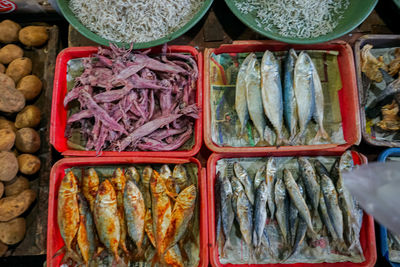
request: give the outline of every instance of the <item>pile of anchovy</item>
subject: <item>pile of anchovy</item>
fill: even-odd
[[[278,169],[274,158],[270,157],[265,165],[260,168],[252,179],[244,168],[238,162],[228,163],[226,175],[217,174],[215,185],[217,242],[220,246],[222,254],[226,253],[227,248],[233,248],[230,241],[231,231],[235,222],[240,232],[242,241],[248,246],[251,257],[259,257],[262,250],[267,250],[269,255],[277,262],[283,262],[290,258],[300,247],[304,241],[310,245],[323,236],[329,236],[331,247],[346,254],[352,248],[356,248],[362,254],[359,239],[359,233],[361,226],[362,211],[358,209],[352,197],[343,185],[341,171],[352,169],[354,165],[351,152],[347,152],[337,160],[329,172],[321,162],[316,159],[309,159],[305,157],[298,157],[299,177],[296,181],[290,170],[284,167],[282,177],[277,176]],[[277,224],[281,242],[276,242],[267,225]],[[305,241],[306,237],[312,237]]]
[[[82,176],[79,180],[72,170],[68,171],[61,182],[58,194],[58,200],[57,219],[60,232],[65,244],[63,262],[74,263],[85,266],[98,266],[107,261],[117,264],[148,261],[165,264],[169,266],[184,266],[189,260],[190,251],[186,251],[184,245],[190,241],[197,245],[197,240],[193,235],[193,218],[197,194],[196,185],[190,183],[186,168],[181,164],[176,164],[172,172],[168,165],[163,165],[158,172],[148,165],[141,171],[132,166],[125,169],[117,168],[112,177],[107,179],[100,177],[94,168],[82,169]]]
[[[69,103],[74,100],[78,100],[80,105],[80,111],[68,117],[65,134],[68,139],[71,135],[72,128],[79,128],[84,140],[87,140],[85,149],[99,152],[103,150],[124,151],[144,150],[149,151],[167,151],[179,149],[193,135],[194,122],[198,117],[199,109],[196,103],[196,82],[198,78],[198,65],[191,55],[176,53],[168,53],[166,44],[160,55],[148,55],[149,50],[143,52],[120,49],[112,45],[104,48],[99,47],[98,52],[91,57],[83,60],[84,71],[75,81],[75,85],[66,95],[64,99],[64,107],[67,108]]]

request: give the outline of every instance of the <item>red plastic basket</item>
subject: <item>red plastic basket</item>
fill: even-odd
[[[97,47],[73,47],[65,49],[58,54],[56,62],[54,82],[53,93],[51,116],[50,133],[50,142],[56,150],[66,156],[96,156],[96,151],[83,151],[70,149],[67,145],[67,140],[64,136],[67,118],[67,109],[64,108],[63,101],[67,91],[67,64],[69,60],[76,58],[88,57],[99,50]],[[103,151],[99,156],[127,156],[150,157],[190,157],[196,155],[200,149],[202,142],[202,111],[195,123],[194,136],[195,140],[194,145],[190,150],[172,151],[165,152],[149,151],[124,151],[120,152],[112,151]],[[202,93],[203,89],[202,85],[203,75],[203,56],[198,50],[190,46],[168,46],[169,51],[177,53],[190,53],[194,58],[198,64],[199,74],[197,82],[197,91],[196,102],[198,107],[202,110]],[[161,52],[161,46],[151,48],[151,53],[155,54]]]
[[[297,267],[305,267],[309,266],[318,267],[330,266],[331,267],[335,266],[346,267],[365,267],[374,266],[377,258],[374,222],[373,217],[364,212],[363,222],[360,234],[360,240],[366,261],[359,263],[346,262],[334,263],[316,263],[276,264],[221,264],[219,260],[219,255],[218,248],[215,241],[216,237],[215,226],[215,206],[214,191],[216,167],[217,161],[223,158],[246,157],[265,157],[265,153],[251,154],[253,155],[245,154],[232,154],[226,155],[214,153],[210,157],[207,164],[208,188],[208,220],[209,230],[210,264],[215,267],[229,267],[254,266],[278,267],[283,265]],[[367,158],[357,152],[353,152],[353,160],[356,165],[367,164]]]
[[[222,45],[218,48],[205,50],[204,91],[204,135],[205,143],[210,150],[217,153],[250,153],[265,152],[282,155],[292,155],[296,152],[300,152],[310,155],[322,150],[330,154],[340,154],[353,145],[359,144],[361,140],[360,123],[360,118],[358,106],[358,98],[355,69],[352,49],[349,44],[343,41],[333,41],[325,43],[310,45],[296,45],[288,44],[276,41],[267,40],[265,41],[236,41],[232,44]],[[339,52],[337,59],[338,61],[342,84],[342,89],[338,92],[342,118],[342,123],[343,133],[346,144],[339,145],[335,144],[312,145],[292,146],[270,147],[225,147],[217,145],[212,141],[211,126],[210,89],[210,66],[211,54],[254,52],[262,52],[266,50],[275,51],[286,51],[291,48],[298,50],[335,50]]]
[[[202,169],[200,162],[194,158],[181,159],[183,158],[158,158],[152,157],[145,158],[123,157],[114,158],[106,157],[85,157],[81,158],[65,158],[57,162],[53,167],[50,174],[50,188],[49,195],[48,218],[47,243],[47,267],[59,267],[64,254],[61,254],[55,257],[53,256],[64,246],[64,242],[60,234],[57,219],[58,190],[61,182],[65,174],[64,170],[73,167],[96,166],[135,164],[141,164],[145,163],[152,164],[176,164],[193,163],[197,165],[198,169],[198,185],[200,201],[200,261],[198,266],[204,267],[208,265],[208,228],[207,213],[206,174],[205,169]]]

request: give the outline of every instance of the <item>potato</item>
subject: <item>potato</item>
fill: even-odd
[[[3,86],[0,82],[0,111],[2,111],[8,113],[12,113],[20,111],[24,108],[25,104],[25,99],[22,93],[14,88],[9,86]]]
[[[23,56],[23,51],[19,46],[12,44],[8,44],[0,49],[0,63],[4,64],[8,64],[14,60],[18,58],[24,57]]]
[[[16,134],[16,136],[15,145],[18,150],[25,153],[34,153],[38,151],[40,147],[41,143],[39,134],[33,129],[31,128],[23,128],[19,130],[18,130]]]
[[[24,96],[26,100],[32,100],[39,95],[42,89],[42,83],[41,81],[37,76],[33,75],[29,75],[24,77],[17,83],[16,89],[20,91]]]
[[[16,136],[15,132],[9,129],[0,129],[0,151],[2,151],[7,150],[5,151],[11,150],[11,149],[14,145],[16,137]]]
[[[29,180],[22,176],[19,176],[7,183],[6,184],[4,187],[4,192],[6,197],[7,197],[19,194],[24,191],[24,190],[29,189]]]
[[[13,131],[16,132],[17,130],[14,124],[14,122],[8,120],[3,117],[0,117],[0,129],[8,129]]]
[[[0,73],[4,73],[6,69],[6,67],[2,64],[0,62]]]
[[[41,117],[41,113],[39,108],[33,105],[28,105],[17,114],[15,122],[15,127],[19,129],[22,128],[29,127],[33,127],[37,126],[40,122]]]
[[[27,46],[40,46],[46,43],[49,37],[47,31],[46,27],[42,26],[28,26],[23,28],[19,31],[19,35],[18,35],[20,42]]]
[[[12,61],[8,66],[6,70],[6,75],[10,76],[14,81],[16,83],[22,78],[30,74],[32,70],[32,62],[29,58],[25,57],[21,57],[23,58],[18,58]]]
[[[16,175],[18,171],[18,161],[14,153],[6,151],[0,151],[0,167],[1,165],[0,172],[0,181],[9,181],[13,179]]]
[[[29,154],[22,154],[17,157],[18,161],[19,169],[20,172],[27,175],[32,175],[39,171],[41,164],[40,159],[36,156]]]
[[[9,247],[1,242],[0,243],[0,257],[1,257],[7,252],[8,248]]]
[[[0,198],[1,198],[5,190],[4,184],[1,182],[0,183]]]
[[[5,74],[1,73],[0,74],[0,88],[1,86],[1,85],[13,88],[14,90],[15,88],[15,83],[13,79],[9,76]]]
[[[23,240],[24,237],[26,232],[26,223],[24,218],[16,218],[7,222],[0,222],[0,241],[8,245],[13,245],[18,243]]]
[[[10,20],[3,20],[0,24],[0,42],[5,43],[10,43],[18,41],[18,34],[21,28],[22,27],[18,24]]]
[[[20,194],[0,199],[0,220],[1,222],[5,222],[17,217],[24,213],[34,201],[36,197],[36,192],[30,189],[27,189],[20,193]]]

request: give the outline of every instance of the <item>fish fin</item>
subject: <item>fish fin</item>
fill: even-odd
[[[66,263],[68,259],[70,259],[77,263],[78,265],[83,264],[83,260],[81,258],[76,252],[72,251],[66,251],[64,257],[63,255],[63,260],[62,258],[61,263]]]
[[[66,246],[65,245],[59,249],[53,256],[52,259],[56,258],[57,257],[61,254],[65,252],[66,250]]]
[[[320,127],[316,135],[313,140],[313,143],[315,143],[319,142],[321,138],[328,141],[332,141],[331,140],[328,134],[324,128],[322,127]]]

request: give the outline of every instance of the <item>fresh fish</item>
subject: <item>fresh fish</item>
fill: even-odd
[[[274,191],[276,210],[276,218],[283,237],[284,242],[287,244],[289,243],[288,241],[289,233],[288,235],[289,228],[288,207],[287,208],[288,197],[284,182],[283,182],[282,178],[278,178],[275,185]]]
[[[237,177],[233,176],[231,179],[231,184],[233,193],[232,200],[232,209],[235,215],[236,213],[237,215],[237,200],[240,193],[241,192],[243,191],[244,193],[244,188],[243,186]]]
[[[147,209],[145,217],[145,231],[152,245],[156,248],[156,244],[155,237],[153,229],[153,221],[151,211],[150,209]]]
[[[245,131],[245,128],[249,119],[249,113],[247,105],[246,94],[246,73],[249,63],[253,57],[253,55],[251,52],[244,60],[240,66],[239,71],[237,77],[236,85],[235,100],[235,109],[238,115],[239,120],[241,129],[241,135],[243,135]]]
[[[267,125],[266,124],[264,131],[264,140],[268,146],[274,146],[276,143],[276,135],[274,131]]]
[[[142,249],[142,243],[144,238],[145,228],[145,223],[146,209],[144,201],[142,194],[136,184],[132,181],[128,180],[126,184],[124,193],[123,197],[123,201],[126,221],[128,233],[129,235],[136,245],[139,251],[143,250]]]
[[[293,245],[291,254],[290,255],[288,258],[294,254],[303,242],[306,235],[307,229],[308,228],[307,223],[302,217],[299,217],[298,225],[295,237],[294,245]]]
[[[146,208],[150,208],[152,207],[150,189],[150,184],[151,178],[153,171],[151,167],[151,166],[146,165],[144,169],[142,175],[142,183],[144,192],[143,193],[142,191],[145,202]]]
[[[254,180],[254,188],[256,191],[258,187],[261,183],[261,182],[266,180],[265,177],[265,171],[266,167],[264,165],[260,167],[256,173]]]
[[[95,232],[93,228],[94,223],[92,215],[90,211],[89,205],[83,195],[80,192],[78,195],[79,208],[80,220],[79,228],[77,236],[77,240],[78,246],[81,252],[82,257],[86,266],[89,266],[89,262],[92,258],[95,252],[97,246],[96,241],[96,236]]]
[[[127,180],[131,180],[135,182],[137,186],[138,185],[139,185],[141,179],[140,174],[134,166],[130,166],[132,167],[127,168],[125,174]]]
[[[69,259],[67,258],[72,258],[74,261],[79,262],[80,258],[74,250],[75,246],[74,241],[79,229],[80,218],[78,200],[77,193],[78,195],[78,183],[76,178],[72,171],[69,171],[65,176],[61,182],[59,189],[58,196],[57,219],[60,232],[65,244],[66,253],[62,261]]]
[[[377,106],[380,106],[383,101],[387,98],[397,94],[400,92],[400,77],[398,77],[398,78],[390,83],[380,94],[376,96],[372,102],[370,103],[366,109],[366,115],[367,115],[372,118],[376,118],[377,114],[374,114]]]
[[[267,186],[265,180],[263,180],[259,186],[256,192],[254,216],[254,224],[253,239],[253,243],[254,247],[260,247],[265,226],[267,217]]]
[[[171,221],[172,213],[172,209],[171,202],[166,192],[167,190],[164,180],[160,177],[159,173],[155,171],[152,172],[150,186],[151,186],[152,202],[153,224],[153,231],[155,234],[156,245],[157,251],[158,256],[162,256],[164,252],[163,249],[163,243],[168,229]]]
[[[185,168],[183,164],[178,164],[174,167],[172,176],[178,186],[178,193],[183,190],[187,186],[188,180],[187,173]]]
[[[81,189],[84,196],[86,198],[89,203],[91,212],[93,212],[94,208],[94,204],[98,189],[99,185],[99,178],[94,168],[89,168],[85,173],[83,176]]]
[[[166,253],[164,257],[165,263],[168,265],[166,266],[177,267],[184,267],[183,259],[179,248],[176,244],[175,246],[171,247]]]
[[[339,239],[343,241],[343,216],[339,206],[338,199],[338,195],[336,191],[335,187],[331,179],[327,175],[323,174],[320,176],[321,182],[321,188],[327,208],[332,225]]]
[[[266,174],[267,194],[267,198],[268,198],[267,202],[270,214],[271,221],[273,218],[274,220],[275,208],[275,195],[274,197],[275,192],[274,191],[276,176],[277,169],[275,159],[272,157],[270,157],[267,162],[266,169]]]
[[[307,194],[307,195],[311,201],[312,205],[314,211],[318,210],[319,201],[320,197],[320,186],[317,181],[317,176],[314,168],[307,158],[303,157],[298,157],[298,162],[301,175],[303,181],[305,185],[305,190]]]
[[[329,214],[327,206],[325,202],[324,195],[322,192],[320,195],[319,208],[322,220],[328,231],[333,239],[333,240],[337,240],[338,238],[338,237],[334,228],[333,227]]]
[[[282,88],[280,75],[279,70],[279,64],[272,52],[267,50],[264,54],[262,59],[261,68],[261,89],[262,101],[264,109],[265,114],[271,123],[275,130],[277,137],[276,143],[279,147],[283,142],[283,109]]]
[[[118,214],[118,218],[120,222],[120,246],[124,252],[128,255],[130,255],[126,246],[127,226],[125,221],[124,204],[124,191],[126,182],[126,178],[122,169],[118,168],[117,168],[113,176],[110,181],[114,188],[116,194],[117,202]]]
[[[242,184],[244,188],[246,194],[251,204],[254,205],[254,188],[252,179],[249,176],[246,170],[237,162],[235,162],[234,165],[234,171],[236,176]]]
[[[319,128],[317,133],[314,139],[314,143],[320,141],[321,137],[326,140],[330,139],[328,134],[324,128],[323,122],[324,118],[324,98],[321,81],[320,80],[319,75],[316,68],[314,64],[311,59],[312,71],[312,73],[314,89],[315,103],[315,108],[313,116],[314,119],[317,123]]]
[[[221,195],[220,193],[221,209],[222,228],[225,238],[225,246],[229,246],[230,244],[230,240],[229,236],[231,231],[234,219],[234,214],[232,206],[232,201],[233,193],[231,184],[229,180],[226,176],[223,176],[221,182]]]
[[[306,52],[301,52],[298,57],[295,64],[294,75],[294,88],[295,96],[297,104],[297,108],[299,124],[299,132],[295,139],[295,143],[301,142],[306,132],[308,123],[309,123],[314,113],[315,109],[315,92],[313,80],[313,67],[311,59]]]
[[[350,193],[344,185],[342,176],[341,174],[342,170],[352,169],[354,165],[352,157],[351,151],[347,151],[340,159],[339,161],[336,161],[331,170],[331,174],[336,178],[336,188],[338,195],[340,208],[343,214],[344,237],[346,242],[349,246],[353,243],[354,236],[353,229],[353,224],[359,225],[354,215],[355,213],[355,207],[353,198]]]
[[[253,222],[253,208],[251,203],[248,199],[246,194],[244,192],[240,192],[237,201],[237,217],[239,224],[241,233],[244,240],[246,244],[247,244],[250,248],[252,244]]]
[[[293,201],[290,201],[289,212],[289,225],[290,241],[290,245],[293,246],[295,242],[297,229],[298,227],[299,218],[298,214],[298,210]]]
[[[115,191],[112,185],[109,181],[110,180],[106,180],[100,184],[94,207],[94,219],[98,235],[100,240],[105,246],[113,255],[116,262],[120,262],[120,258],[118,254],[118,247],[120,243],[120,221],[117,219],[118,217],[117,199]]]
[[[219,171],[216,175],[215,184],[214,198],[215,202],[215,206],[216,226],[216,241],[218,241],[220,236],[221,227],[222,227],[221,202],[221,194],[222,178],[220,173]]]
[[[191,219],[193,215],[196,200],[197,192],[195,185],[190,185],[181,192],[176,199],[176,202],[173,209],[170,224],[167,230],[166,234],[162,243],[163,245],[161,250],[164,252],[176,245],[183,236],[187,230],[188,224]]]
[[[326,168],[319,160],[315,159],[314,162],[314,166],[317,173],[319,177],[323,177],[321,176],[324,175],[328,177],[329,177],[329,174],[327,169]]]
[[[260,73],[260,64],[255,54],[253,52],[250,57],[252,57],[247,68],[245,80],[246,80],[246,94],[247,106],[250,117],[260,137],[261,142],[263,142],[264,134],[264,130],[266,125],[266,121],[263,112],[263,105],[260,83],[261,76]]]
[[[294,49],[290,49],[287,54],[284,64],[284,83],[283,94],[284,116],[286,125],[289,131],[290,138],[289,139],[290,143],[296,135],[297,131],[297,104],[294,91],[294,72],[295,62],[297,58],[297,55]]]
[[[288,169],[284,169],[284,182],[291,199],[298,210],[300,215],[306,222],[309,228],[312,232],[314,232],[310,213],[307,205],[301,193],[299,188],[294,179],[291,173]]]

